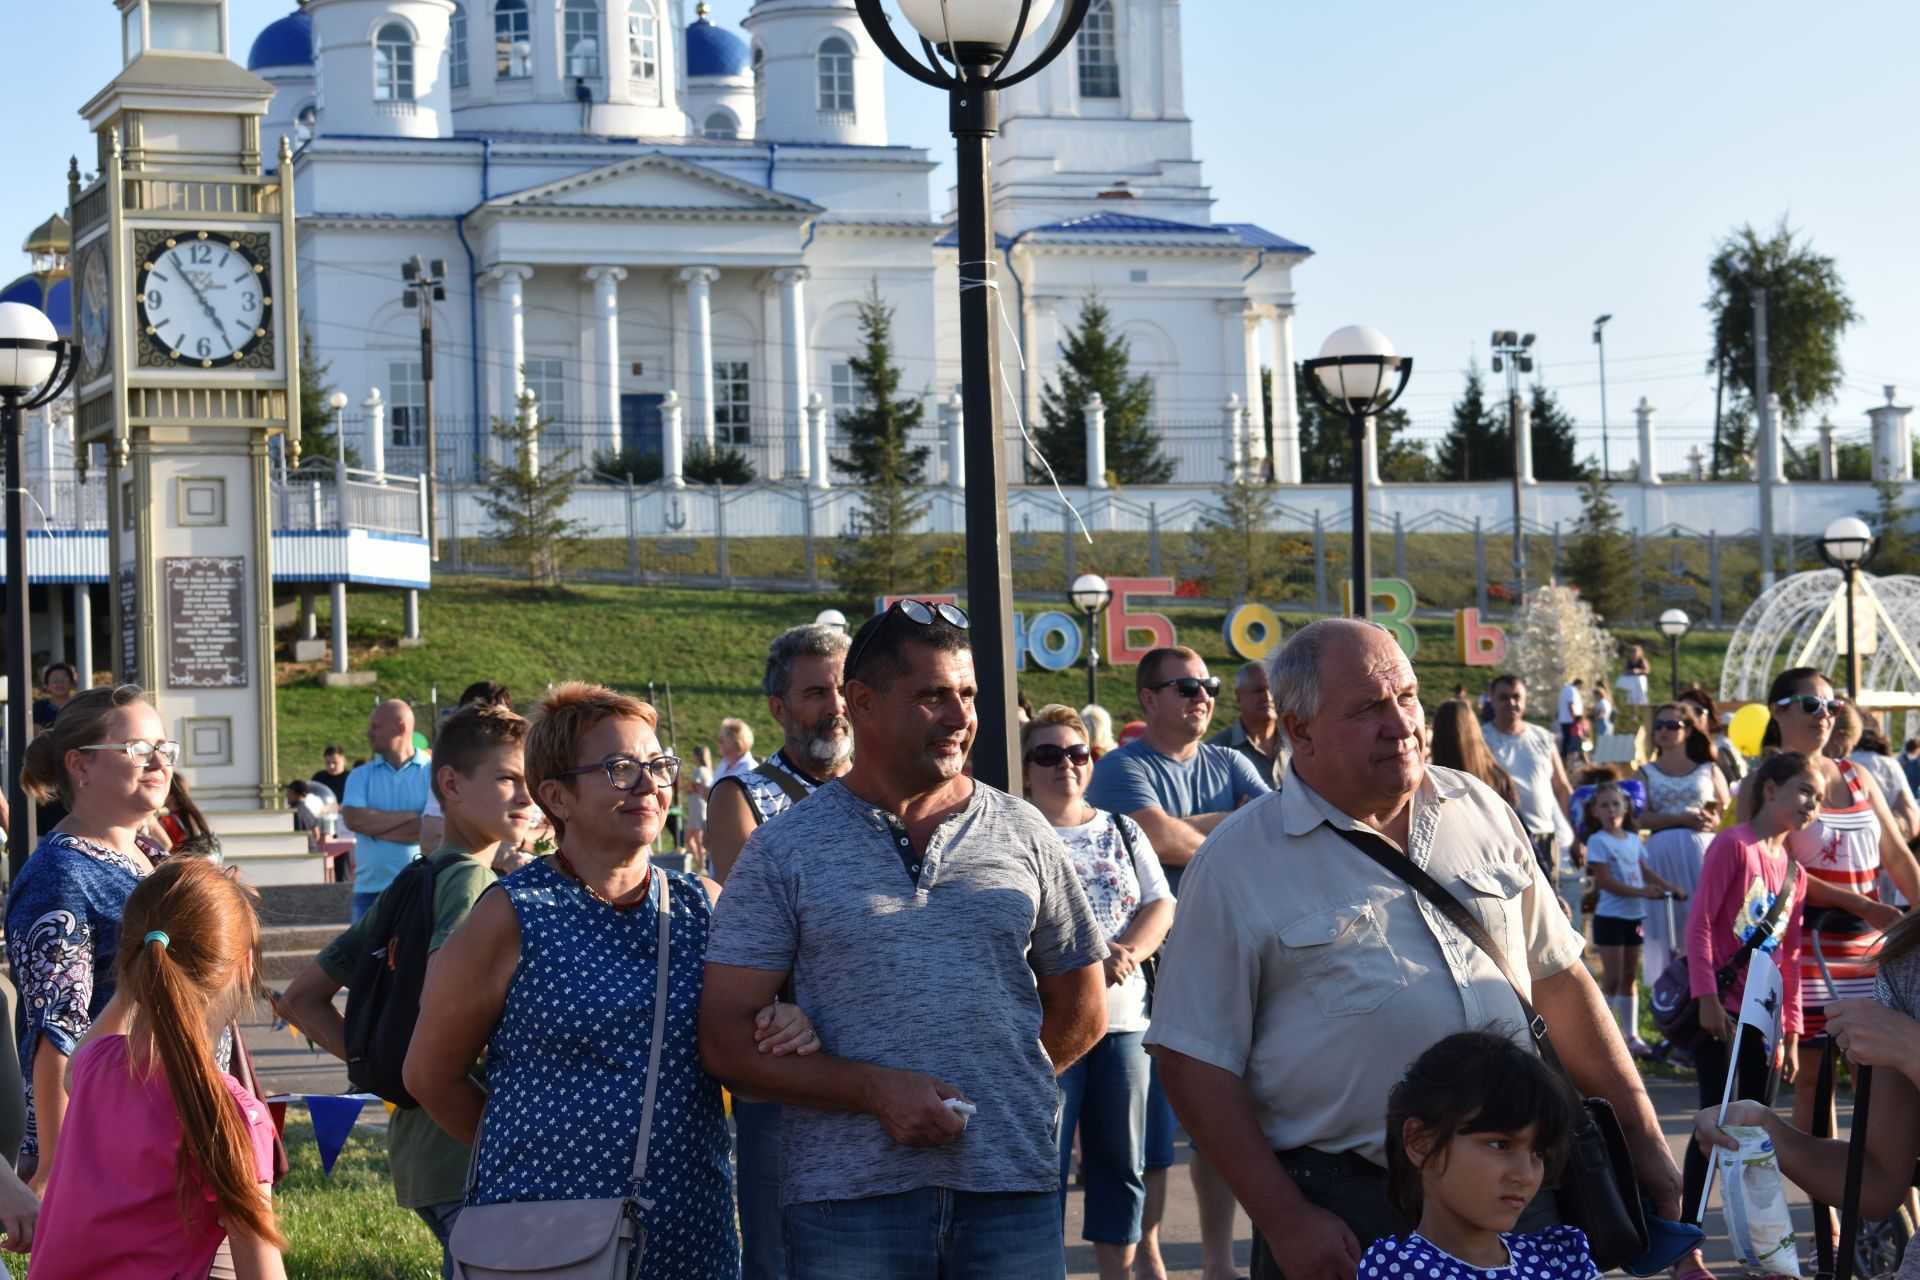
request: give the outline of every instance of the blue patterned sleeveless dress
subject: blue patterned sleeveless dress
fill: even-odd
[[[657,946],[657,891],[636,909],[620,912],[596,900],[544,858],[499,881],[518,917],[522,946],[502,1017],[490,1038],[485,1069],[491,1090],[469,1204],[619,1197],[628,1190],[639,1124],[652,1027]],[[644,1194],[655,1206],[641,1215],[648,1241],[640,1276],[649,1280],[735,1280],[740,1271],[729,1166],[730,1145],[719,1086],[700,1066],[696,1030],[712,905],[699,878],[657,870],[672,910],[668,1017]]]

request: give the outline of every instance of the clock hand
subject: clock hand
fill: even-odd
[[[220,317],[207,298],[205,293],[193,280],[188,270],[180,265],[177,255],[173,255],[172,260],[186,282],[198,300],[204,313],[215,322],[217,328],[220,324]]]

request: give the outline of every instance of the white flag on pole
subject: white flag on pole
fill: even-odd
[[[1766,950],[1756,949],[1749,959],[1746,981],[1738,1024],[1755,1028],[1761,1033],[1763,1046],[1769,1054],[1780,1040],[1782,1029],[1782,979],[1774,956]]]

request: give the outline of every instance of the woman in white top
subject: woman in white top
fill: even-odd
[[[1892,759],[1890,746],[1870,714],[1847,703],[1836,717],[1834,730],[1827,750],[1831,758],[1851,760],[1874,777],[1894,817],[1902,839],[1909,841],[1920,835],[1920,811],[1898,763]]]
[[[1647,865],[1667,881],[1692,893],[1697,886],[1705,853],[1730,802],[1730,794],[1708,738],[1679,702],[1668,702],[1656,709],[1652,718],[1654,758],[1639,770],[1648,800],[1640,825],[1651,833],[1647,848]],[[1685,933],[1684,908],[1667,902],[1647,910],[1644,925],[1643,959],[1646,983],[1649,989],[1668,965]]]
[[[1021,729],[1026,794],[1062,838],[1111,951],[1106,964],[1109,1030],[1100,1042],[1060,1077],[1062,1108],[1058,1144],[1061,1155],[1063,1209],[1075,1124],[1079,1125],[1086,1194],[1084,1238],[1093,1243],[1101,1280],[1120,1280],[1132,1276],[1146,1198],[1145,1171],[1149,1062],[1142,1043],[1147,1026],[1148,986],[1140,966],[1157,952],[1173,921],[1174,903],[1166,879],[1147,837],[1131,819],[1086,805],[1082,795],[1093,768],[1085,724],[1072,708],[1054,703],[1037,711]]]

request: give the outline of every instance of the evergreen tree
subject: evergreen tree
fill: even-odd
[[[1115,331],[1109,310],[1096,295],[1089,295],[1082,304],[1078,326],[1063,342],[1057,383],[1042,389],[1042,421],[1035,432],[1036,444],[1062,484],[1086,484],[1085,443],[1085,408],[1090,394],[1099,393],[1106,408],[1106,460],[1111,475],[1120,484],[1157,484],[1172,480],[1176,463],[1163,455],[1150,421],[1154,394],[1149,376],[1131,376],[1128,342]]]
[[[1631,608],[1633,593],[1630,539],[1621,527],[1621,511],[1612,500],[1609,483],[1595,470],[1588,473],[1581,493],[1582,512],[1564,556],[1565,577],[1580,590],[1582,599],[1596,613],[1605,618],[1624,618]]]
[[[486,493],[479,502],[494,523],[491,532],[501,545],[526,565],[530,581],[539,586],[559,585],[564,570],[584,547],[586,525],[563,515],[584,468],[540,465],[539,437],[553,422],[541,415],[538,399],[531,391],[522,391],[514,419],[494,419],[492,435],[511,446],[513,461],[504,465],[485,459]]]
[[[1866,567],[1877,576],[1920,573],[1920,532],[1914,528],[1920,512],[1904,503],[1904,486],[1894,481],[1879,481],[1874,484],[1877,502],[1872,510],[1859,513],[1875,534],[1874,546]]]
[[[1213,595],[1228,595],[1237,601],[1267,597],[1268,563],[1260,553],[1260,538],[1270,527],[1279,505],[1277,491],[1245,466],[1215,489],[1219,508],[1205,512],[1200,519],[1200,531],[1213,586]]]
[[[925,408],[922,398],[900,395],[901,374],[894,362],[892,326],[894,310],[883,302],[876,280],[857,308],[864,351],[848,361],[856,380],[858,401],[839,421],[848,443],[848,458],[834,460],[834,467],[859,488],[859,505],[851,519],[836,573],[841,585],[858,601],[923,586],[932,563],[926,540],[915,531],[929,510],[925,495],[925,471],[930,449],[909,444],[910,433],[921,423]]]
[[[1513,476],[1512,438],[1506,410],[1497,397],[1489,398],[1482,373],[1475,361],[1466,370],[1462,395],[1453,405],[1451,426],[1440,444],[1436,458],[1438,478],[1449,480],[1491,480]]]
[[[1560,403],[1554,393],[1541,382],[1536,381],[1530,389],[1531,437],[1535,478],[1542,481],[1574,481],[1586,478],[1587,470],[1576,459],[1575,421]]]
[[[1352,449],[1346,417],[1326,412],[1309,393],[1304,369],[1296,362],[1294,374],[1301,447],[1302,480],[1306,483],[1350,483],[1352,471]],[[1395,407],[1375,419],[1381,478],[1387,481],[1409,482],[1436,479],[1434,460],[1421,443],[1406,437],[1412,422],[1405,410]],[[1272,420],[1270,382],[1263,369],[1263,394],[1268,406],[1268,419]]]
[[[314,351],[311,330],[302,329],[300,346],[300,392],[297,410],[301,460],[320,459],[330,464],[338,458],[339,416],[328,402],[336,388],[330,380],[331,362],[319,361]],[[346,448],[346,465],[357,468],[363,465],[357,450],[350,442]]]

